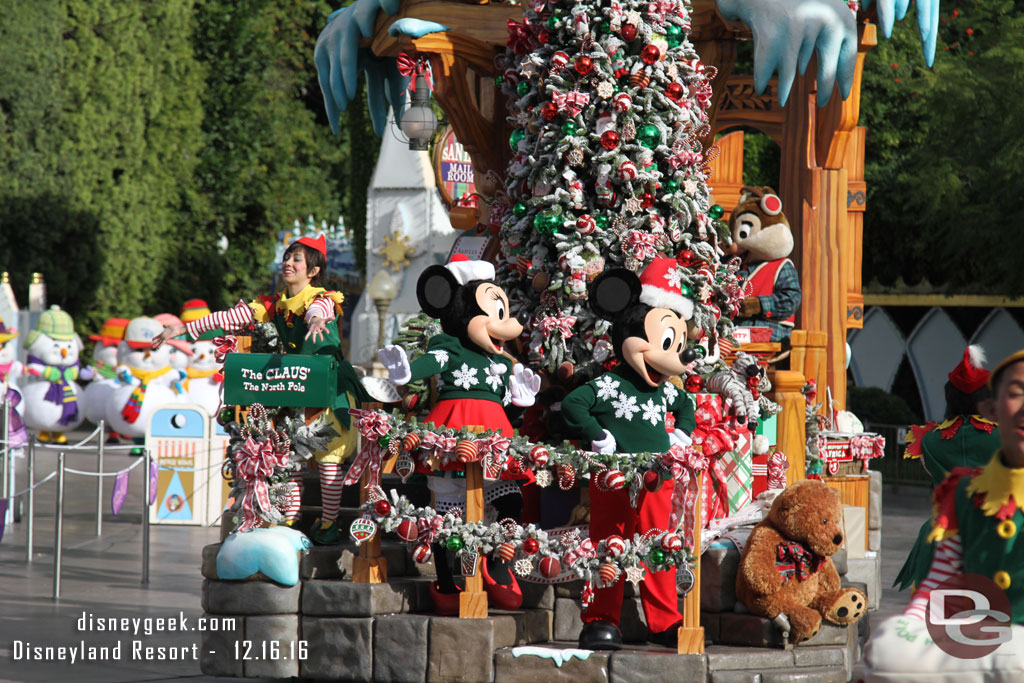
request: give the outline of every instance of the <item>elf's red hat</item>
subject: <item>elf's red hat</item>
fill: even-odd
[[[982,388],[988,381],[991,372],[981,367],[986,360],[984,349],[977,345],[971,345],[965,349],[962,360],[948,375],[949,382],[957,389],[966,394],[971,394]]]
[[[298,243],[316,250],[318,251],[326,257],[326,238],[325,234],[321,232],[318,237],[314,238],[307,237],[303,237],[297,240]]]
[[[682,271],[674,258],[656,257],[640,275],[642,290],[640,296],[640,301],[654,307],[668,308],[686,319],[692,319],[694,308],[693,300],[684,295],[682,288]]]

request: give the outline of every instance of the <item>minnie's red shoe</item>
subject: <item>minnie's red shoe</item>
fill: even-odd
[[[434,608],[435,613],[442,616],[446,616],[457,615],[459,612],[461,588],[457,587],[457,592],[453,593],[441,593],[437,582],[433,582],[430,586],[430,595]]]
[[[500,610],[516,610],[521,608],[523,597],[520,587],[514,575],[510,571],[511,584],[498,584],[491,576],[488,570],[488,563],[485,558],[480,564],[485,592],[487,593],[489,606]]]

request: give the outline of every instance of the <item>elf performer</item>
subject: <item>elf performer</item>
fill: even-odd
[[[369,399],[350,363],[343,358],[337,317],[342,311],[343,293],[325,290],[321,285],[326,275],[326,237],[322,234],[317,238],[302,237],[287,248],[282,261],[283,290],[275,297],[261,297],[247,304],[241,301],[232,309],[213,313],[180,325],[169,325],[153,341],[153,349],[185,332],[195,341],[205,333],[218,328],[230,331],[240,331],[255,323],[273,322],[286,352],[307,355],[334,355],[339,362],[338,388],[336,402],[328,409],[330,424],[341,435],[330,442],[327,451],[315,453],[321,484],[323,511],[310,532],[312,539],[319,544],[336,544],[341,538],[337,523],[343,479],[341,463],[357,449],[358,432],[351,429],[349,409]],[[291,476],[288,504],[285,514],[288,524],[293,524],[299,517],[302,479],[300,470]]]
[[[523,333],[523,325],[510,314],[510,303],[504,290],[494,282],[495,270],[493,264],[457,253],[447,265],[427,267],[417,281],[417,299],[424,312],[440,320],[443,332],[430,338],[426,353],[410,362],[402,346],[389,345],[379,350],[378,357],[397,386],[436,375],[439,381],[438,401],[423,420],[439,427],[498,432],[510,439],[514,432],[505,410],[508,404],[523,408],[534,404],[541,378],[515,361],[503,347]],[[454,462],[437,464],[439,473],[418,464],[417,470],[442,476],[428,476],[428,484],[434,496],[433,506],[442,513],[465,505],[464,464]],[[503,609],[517,609],[522,603],[522,593],[507,563],[489,555],[481,565],[483,582],[491,605]],[[502,478],[484,484],[484,500],[496,509],[498,518],[520,519],[522,502],[518,484],[508,479],[523,478],[502,470]],[[446,551],[439,543],[433,546],[437,579],[430,593],[439,614],[457,614],[459,602],[458,588],[454,583]]]
[[[693,302],[682,294],[675,259],[656,257],[639,278],[630,270],[616,269],[600,275],[592,285],[589,300],[594,312],[612,322],[611,334],[617,367],[571,392],[563,401],[561,410],[566,424],[594,451],[607,454],[664,453],[675,443],[690,445],[689,433],[695,428],[694,409],[687,395],[666,380],[685,371],[693,351],[686,351],[687,321],[693,314]],[[603,490],[593,476],[590,482],[591,515],[590,538],[596,543],[614,534],[628,538],[654,529],[669,530],[673,487],[664,485],[655,493],[641,488],[636,509],[631,505],[627,489]],[[674,648],[681,623],[675,569],[657,572],[648,572],[639,589],[649,631],[648,641]],[[611,586],[595,590],[595,598],[584,613],[579,645],[585,649],[619,649],[623,643],[619,629],[624,583],[621,579]],[[666,413],[673,413],[676,428],[671,435],[666,431]]]
[[[904,458],[918,458],[932,479],[933,488],[938,486],[955,467],[983,467],[1000,445],[1000,436],[996,424],[981,415],[981,404],[992,396],[987,384],[990,374],[982,365],[985,361],[984,348],[974,345],[965,349],[963,358],[949,374],[945,389],[946,403],[945,420],[938,424],[931,422],[922,426],[912,425],[907,437],[908,444]],[[934,546],[926,540],[932,529],[931,520],[927,520],[922,526],[917,539],[894,583],[901,591],[925,578],[932,563]]]
[[[993,371],[987,384],[995,396],[983,404],[985,416],[998,424],[1000,446],[983,467],[956,467],[933,493],[933,528],[928,540],[937,543],[929,574],[921,581],[904,613],[881,622],[864,649],[867,681],[906,682],[1019,681],[1024,670],[1024,545],[1019,538],[1024,529],[1024,440],[1024,349],[1005,358]],[[963,596],[967,597],[958,604],[956,592]],[[938,589],[945,591],[940,601]]]

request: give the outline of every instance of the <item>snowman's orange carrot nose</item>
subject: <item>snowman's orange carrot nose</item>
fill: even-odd
[[[66,358],[67,356],[67,349],[65,348],[61,348],[60,350],[62,358]]]

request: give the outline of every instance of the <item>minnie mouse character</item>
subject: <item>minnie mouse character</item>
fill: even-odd
[[[611,335],[618,366],[570,393],[562,402],[562,413],[567,425],[601,454],[664,453],[673,444],[690,445],[689,433],[695,427],[694,408],[686,394],[667,381],[670,376],[682,374],[695,358],[694,352],[686,348],[687,320],[693,316],[693,302],[683,295],[677,263],[672,258],[656,257],[639,278],[627,269],[616,269],[599,276],[592,285],[589,300],[595,313],[612,321]],[[596,543],[612,535],[629,537],[655,529],[667,530],[671,513],[672,487],[662,487],[656,492],[641,490],[636,509],[631,504],[626,489],[603,491],[592,476],[590,485],[591,507],[590,538]],[[641,597],[652,642],[674,647],[682,619],[678,610],[675,568],[665,571],[648,573],[641,585]],[[612,586],[595,591],[595,598],[584,614],[579,647],[587,649],[618,649],[622,644],[619,624],[624,585],[620,580]],[[675,429],[670,435],[666,428],[666,413],[675,416]]]
[[[416,295],[423,311],[440,320],[443,332],[430,338],[426,353],[410,363],[403,347],[390,344],[377,352],[381,363],[387,368],[391,381],[399,385],[437,375],[440,399],[423,420],[444,428],[496,431],[509,438],[514,434],[504,407],[509,404],[523,408],[533,404],[540,387],[540,377],[514,360],[505,350],[505,345],[523,333],[523,323],[511,316],[508,296],[494,281],[494,265],[485,261],[474,261],[459,253],[445,266],[430,266],[419,277]],[[517,583],[506,563],[489,557],[482,565],[484,582],[492,605],[505,609],[517,609],[523,599]],[[441,475],[427,478],[435,500],[434,504],[440,513],[466,505],[462,464],[454,462],[443,466]],[[438,581],[431,593],[440,614],[458,612],[458,590],[451,577],[444,548],[434,544]],[[518,519],[522,504],[518,484],[500,480],[484,484],[484,499],[497,509],[499,518]]]

